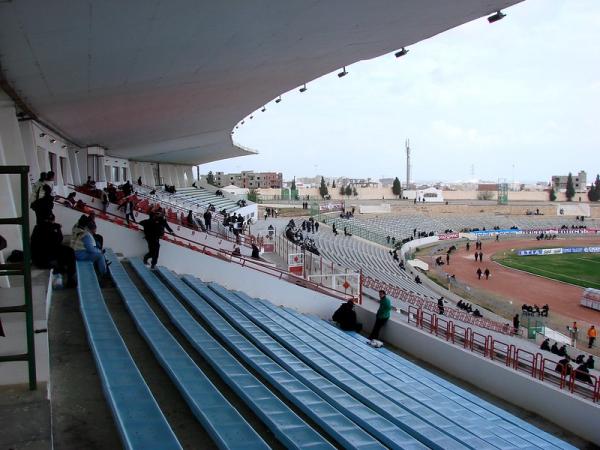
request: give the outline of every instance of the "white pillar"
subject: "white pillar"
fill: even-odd
[[[41,171],[38,160],[37,149],[35,139],[35,128],[31,120],[27,120],[19,123],[20,131],[24,149],[26,160],[30,168],[30,179],[32,183],[38,180]]]
[[[0,165],[27,165],[14,103],[4,92],[0,90]],[[19,177],[15,175],[0,175],[0,217],[15,217],[21,214],[20,202],[21,198]],[[7,250],[22,249],[21,236],[21,227],[14,225],[4,225],[0,227],[0,232],[7,241],[8,245]],[[28,197],[28,191],[23,194]],[[29,214],[29,209],[23,213]]]
[[[82,185],[82,174],[79,167],[78,152],[81,150],[69,148],[67,152],[68,159],[69,163],[69,167],[71,174],[71,182],[76,185]]]

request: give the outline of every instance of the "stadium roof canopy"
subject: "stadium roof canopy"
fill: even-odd
[[[242,118],[284,92],[341,67],[407,46],[464,23],[517,3],[522,0],[271,0],[110,0],[104,1],[82,0],[0,0],[0,83],[5,89],[40,120],[77,145],[102,145],[111,155],[149,161],[196,164],[248,154],[247,150],[234,145],[230,132]]]

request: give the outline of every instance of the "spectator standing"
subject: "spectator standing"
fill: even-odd
[[[106,188],[102,189],[101,200],[102,205],[103,213],[106,214],[108,206],[110,202],[109,201],[108,193]]]
[[[44,186],[46,179],[46,172],[41,172],[38,181],[35,182],[32,186],[31,193],[29,201],[30,205],[34,202],[40,198],[40,195],[43,195],[42,187]]]
[[[443,296],[439,298],[437,302],[438,308],[438,312],[440,315],[444,315],[444,298]]]
[[[587,332],[588,340],[588,348],[592,348],[595,340],[597,336],[597,330],[596,330],[594,325],[591,325]]]
[[[480,251],[479,254],[479,261],[482,262],[483,260],[483,252]]]
[[[318,232],[319,226],[319,222],[317,221],[315,221],[314,226],[315,232]]]
[[[374,326],[371,333],[369,337],[370,340],[378,340],[380,331],[382,327],[386,324],[390,317],[392,308],[391,301],[387,296],[385,290],[380,290],[379,293],[380,302],[378,310],[376,314],[376,318]]]
[[[486,268],[484,272],[486,279],[487,280],[488,280],[490,275],[490,271],[489,268]]]
[[[514,334],[518,334],[520,325],[520,319],[518,314],[515,314],[514,318],[513,316],[513,324]],[[546,344],[547,346],[547,343]]]
[[[208,208],[204,213],[203,216],[205,224],[206,230],[210,231],[211,230],[212,214]]]
[[[39,224],[48,219],[52,215],[54,202],[54,197],[50,194],[52,193],[52,189],[49,185],[45,184],[42,187],[43,196],[34,201],[31,205],[31,209],[33,209],[36,215],[36,224]]]
[[[148,253],[144,255],[143,262],[147,265],[149,258],[151,261],[151,268],[155,268],[159,256],[160,244],[160,240],[164,234],[165,229],[172,234],[174,234],[172,229],[168,225],[163,216],[155,213],[151,213],[148,219],[141,222],[146,240],[148,245]]]
[[[129,198],[125,204],[124,212],[125,210],[125,217],[128,224],[129,224],[130,220],[134,222],[135,223],[137,223],[134,216],[134,204],[132,200],[130,199]]]
[[[479,255],[477,251],[474,253],[475,262],[479,261],[478,260]]]
[[[449,250],[446,254],[446,264],[449,265],[450,263],[450,252]]]
[[[481,268],[478,268],[476,272],[477,275],[479,280],[481,279],[482,272]]]
[[[32,261],[37,267],[46,269],[52,267],[55,273],[65,274],[66,287],[75,286],[75,256],[72,248],[63,244],[63,236],[60,224],[55,223],[55,219],[54,215],[50,215],[47,219],[34,227],[31,237],[31,249]]]
[[[469,252],[470,250],[470,244],[468,241],[466,244],[466,251]]]

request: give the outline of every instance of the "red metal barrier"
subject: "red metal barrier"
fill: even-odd
[[[408,309],[408,315],[407,313],[408,319],[408,323],[411,323],[411,316],[417,327],[420,327],[420,317],[421,311],[420,309],[416,307],[411,305]]]
[[[512,360],[515,347],[513,344],[508,344],[494,339],[494,338],[490,336],[490,350],[489,355],[492,360],[496,359],[498,355],[502,356],[504,361],[507,366],[510,366]]]
[[[597,402],[598,377],[587,372],[586,372],[575,369],[571,371],[571,372],[568,384],[569,391],[573,393],[577,392],[581,396],[590,398],[593,402]]]
[[[536,377],[536,374],[540,363],[543,358],[540,353],[533,353],[520,348],[515,350],[515,355],[513,361],[513,368],[518,371],[521,370],[529,373],[532,377]]]
[[[484,358],[488,356],[490,352],[490,346],[491,336],[486,336],[476,332],[471,331],[470,349],[471,351],[483,354]]]
[[[546,381],[558,385],[562,390],[566,384],[566,379],[568,368],[569,366],[560,363],[546,358],[543,358],[541,362],[539,378],[542,381]],[[548,362],[551,368],[546,368]]]

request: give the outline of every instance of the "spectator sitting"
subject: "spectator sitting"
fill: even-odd
[[[52,214],[41,223],[34,227],[31,237],[31,249],[32,261],[37,267],[46,269],[53,268],[55,273],[65,274],[66,287],[75,286],[75,256],[72,248],[63,244],[63,236],[60,224],[55,223],[55,218]]]
[[[589,355],[587,360],[586,363],[587,367],[590,369],[594,369],[595,363],[594,359],[592,355]]]
[[[559,349],[557,345],[557,342],[554,342],[552,346],[550,351],[554,354],[559,355]]]
[[[87,216],[83,216],[73,229],[71,239],[71,246],[75,253],[75,258],[80,261],[93,261],[100,275],[104,276],[106,274],[107,268],[103,253],[103,251],[98,247],[93,235],[96,229],[96,223]]]
[[[199,228],[198,222],[196,220],[193,214],[193,211],[189,209],[187,217],[187,222],[188,226],[196,230],[200,229]]]
[[[251,257],[256,259],[260,259],[260,251],[256,244],[252,243],[251,246],[252,246],[252,250]]]
[[[232,253],[233,256],[241,256],[241,251],[239,246],[234,246]]]
[[[362,328],[362,324],[358,323],[357,320],[356,314],[354,310],[354,300],[349,300],[343,304],[333,313],[332,320],[336,322],[342,330],[347,331],[351,331],[360,332]]]
[[[84,201],[80,199],[76,202],[74,209],[76,209],[80,211],[85,212],[86,208],[86,205]]]
[[[567,353],[566,349],[566,345],[562,345],[558,351],[558,355],[561,356],[568,356]]]
[[[588,364],[582,363],[577,368],[575,372],[575,378],[580,381],[590,384],[592,384],[592,380],[589,374],[589,369],[587,365]]]
[[[556,373],[557,372],[562,373],[567,376],[571,374],[573,368],[572,367],[570,363],[570,357],[566,356],[558,362],[555,368]]]
[[[476,317],[482,317],[482,315],[478,309],[475,309],[473,312],[473,316]]]
[[[577,364],[582,364],[584,362],[585,356],[586,355],[580,354],[576,357],[575,362]]]
[[[64,202],[64,205],[71,208],[75,208],[76,202],[75,198],[76,196],[76,192],[70,192]]]
[[[421,280],[418,274],[415,278],[415,282],[418,284],[422,284]]]
[[[550,350],[549,338],[546,338],[542,343],[540,347],[541,350],[550,351],[551,349]]]

